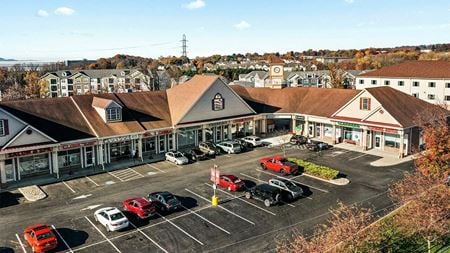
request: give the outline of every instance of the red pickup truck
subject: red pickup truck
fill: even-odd
[[[297,174],[298,172],[298,166],[295,164],[289,161],[285,158],[282,156],[275,156],[271,157],[266,157],[260,160],[260,165],[263,170],[269,169],[282,174],[287,175],[291,174],[289,175]]]

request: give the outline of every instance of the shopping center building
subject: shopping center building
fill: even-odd
[[[378,149],[397,154],[401,157],[415,152],[421,143],[420,131],[414,122],[416,116],[435,106],[389,87],[380,87],[357,90],[306,88],[271,89],[267,88],[247,88],[227,85],[216,76],[196,76],[185,83],[164,91],[86,95],[58,98],[0,102],[0,177],[2,188],[11,183],[36,177],[50,177],[54,178],[95,167],[103,169],[115,164],[122,164],[128,161],[150,161],[168,151],[189,149],[202,141],[218,142],[248,135],[270,136],[290,132],[333,143],[345,142],[360,146],[362,150]]]

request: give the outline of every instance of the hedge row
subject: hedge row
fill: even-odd
[[[288,158],[288,160],[298,165],[298,166],[303,168],[305,173],[314,176],[329,180],[335,179],[338,175],[339,171],[326,166],[323,166],[319,165],[299,159],[295,158]]]

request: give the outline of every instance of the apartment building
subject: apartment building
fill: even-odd
[[[47,81],[49,89],[49,97],[65,97],[74,95],[93,94],[118,92],[118,93],[142,91],[147,91],[155,89],[155,80],[151,72],[145,74],[139,70],[121,69],[123,70],[113,69],[104,69],[100,70],[64,70],[53,72],[49,72],[43,75],[40,79]]]
[[[373,71],[364,73],[358,76],[356,82],[356,89],[362,89],[381,86],[388,86],[405,93],[430,103],[437,104],[443,104],[450,105],[450,61],[407,61],[402,63],[386,67]]]

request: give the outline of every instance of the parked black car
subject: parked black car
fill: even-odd
[[[169,212],[181,209],[181,203],[172,193],[165,191],[163,192],[156,192],[148,194],[147,198],[155,204],[159,211],[164,212]]]
[[[307,142],[307,138],[305,136],[299,135],[293,135],[290,139],[290,144],[295,145],[299,145],[306,144]]]
[[[253,150],[253,145],[250,143],[241,139],[236,139],[235,141],[239,143],[241,148],[241,152],[245,152],[248,151]]]
[[[270,184],[261,184],[247,190],[244,196],[248,199],[252,198],[257,199],[263,201],[265,206],[268,207],[279,203],[281,198],[281,194],[282,194],[280,189],[269,185]]]
[[[194,148],[184,153],[184,155],[190,160],[188,161],[196,162],[194,161],[204,160],[208,158],[206,153],[197,148]]]
[[[307,149],[311,151],[319,151],[324,150],[329,148],[328,144],[324,142],[317,141],[313,141],[313,142],[307,144]]]

